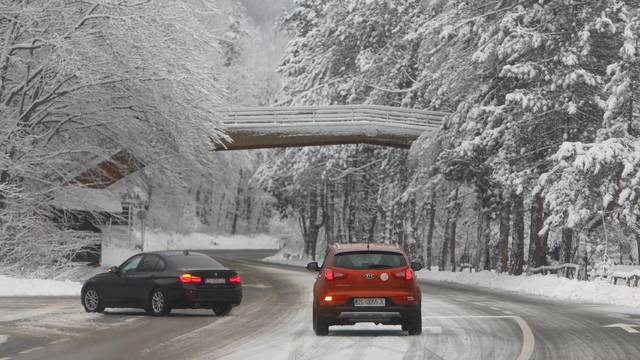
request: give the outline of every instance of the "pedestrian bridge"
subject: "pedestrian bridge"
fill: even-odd
[[[425,131],[436,131],[440,126],[443,118],[450,113],[374,105],[357,105],[335,106],[305,107],[258,107],[230,108],[222,111],[222,120],[225,130],[231,141],[215,144],[215,150],[237,150],[282,147],[291,147],[362,143],[407,148]]]

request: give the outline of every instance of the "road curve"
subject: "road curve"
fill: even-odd
[[[423,282],[423,336],[407,336],[397,325],[387,327],[363,324],[353,327],[332,327],[328,337],[315,337],[311,328],[311,288],[314,275],[296,267],[264,264],[258,260],[269,253],[260,251],[227,251],[209,253],[241,273],[245,284],[243,304],[226,317],[218,317],[206,310],[177,310],[168,317],[154,318],[136,310],[109,310],[104,314],[86,314],[75,297],[0,298],[0,360],[21,359],[172,359],[345,359],[640,359],[640,334],[620,327],[602,327],[614,324],[640,325],[640,309],[628,309],[589,304],[578,304],[459,285]]]

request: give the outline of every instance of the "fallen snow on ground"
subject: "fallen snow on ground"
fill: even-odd
[[[279,249],[279,242],[278,238],[270,235],[262,234],[253,236],[235,235],[213,235],[201,233],[194,233],[186,235],[182,234],[175,234],[153,231],[145,234],[144,246],[146,251],[196,249]]]
[[[274,236],[263,234],[253,236],[235,235],[213,235],[201,233],[183,234],[169,233],[158,231],[150,231],[145,233],[144,238],[144,251],[181,250],[221,250],[242,249],[246,250],[251,249],[278,249],[280,244],[278,238]],[[104,267],[119,265],[129,257],[137,253],[141,252],[140,246],[136,247],[131,245],[127,239],[120,239],[114,238],[103,240],[101,260],[101,265]],[[140,233],[135,231],[132,235],[132,244],[140,244]]]
[[[4,275],[0,275],[0,296],[79,296],[82,284],[81,283],[68,280],[60,281],[62,280],[28,279],[12,277]]]
[[[301,255],[295,254],[291,254],[285,251],[280,251],[275,254],[269,257],[264,258],[263,261],[270,263],[289,265],[300,266],[306,266],[310,262],[314,260],[308,258]]]
[[[479,286],[495,289],[518,292],[526,294],[546,296],[552,298],[571,301],[597,303],[636,307],[640,307],[640,288],[629,287],[621,285],[614,285],[603,282],[593,282],[573,280],[551,275],[516,276],[485,271],[472,273],[468,272],[457,272],[420,270],[417,275],[419,279],[424,279],[433,281],[457,283],[466,285]]]

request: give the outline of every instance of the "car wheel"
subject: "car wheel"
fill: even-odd
[[[171,308],[169,306],[167,297],[165,291],[161,289],[157,288],[151,292],[149,300],[148,309],[151,315],[156,316],[160,316],[167,315],[171,312]]]
[[[402,324],[402,329],[407,332],[411,335],[420,335],[422,332],[422,322],[421,309],[419,308],[413,315]]]
[[[314,331],[317,336],[324,336],[328,335],[329,329],[329,324],[328,319],[325,318],[319,315],[318,311],[317,306],[314,305],[313,310],[313,327]]]
[[[213,312],[218,316],[223,316],[227,315],[231,312],[232,306],[233,305],[226,303],[222,303],[224,304],[217,304],[212,307]]]
[[[85,311],[89,312],[93,312],[102,313],[105,308],[102,298],[99,291],[94,287],[90,287],[85,290],[82,299],[82,303]]]

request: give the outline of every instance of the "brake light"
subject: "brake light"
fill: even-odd
[[[324,299],[325,302],[329,302],[333,301],[333,297],[331,296],[325,296]]]
[[[414,273],[412,269],[407,269],[405,272],[405,280],[413,280],[414,278]]]
[[[395,273],[394,275],[396,278],[400,278],[406,280],[413,280],[414,278],[414,274],[413,270],[409,269],[407,269],[404,271]]]
[[[202,282],[202,278],[199,276],[197,276],[187,273],[180,275],[179,278],[182,283],[198,283]]]
[[[338,278],[342,278],[346,277],[346,274],[345,273],[337,272],[330,268],[329,268],[325,270],[324,275],[326,280],[333,280]]]
[[[229,278],[228,279],[229,283],[237,283],[237,284],[241,283],[241,278],[239,274],[237,274]]]

